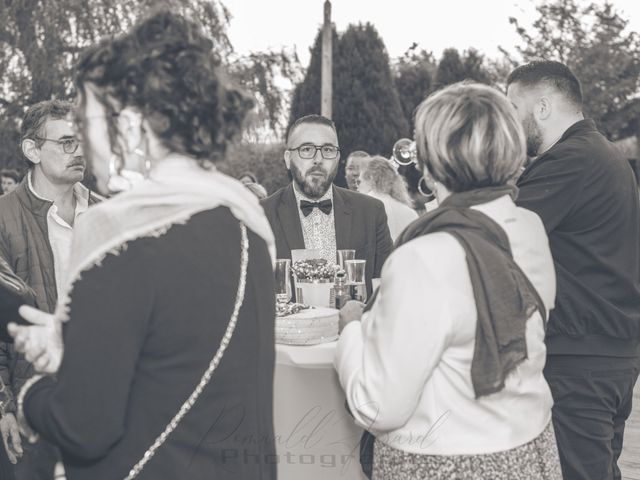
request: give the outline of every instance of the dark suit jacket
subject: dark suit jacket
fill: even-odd
[[[383,264],[390,253],[393,245],[388,226],[384,205],[379,200],[333,185],[333,202],[337,249],[356,249],[356,258],[366,260],[366,275],[367,289],[371,294],[371,279],[380,277]],[[291,250],[305,248],[304,239],[293,186],[289,184],[261,202],[275,236],[278,258],[291,258]]]

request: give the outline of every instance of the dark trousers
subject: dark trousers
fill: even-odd
[[[34,444],[30,444],[24,437],[22,440],[23,455],[14,467],[15,480],[52,480],[54,475],[56,461],[58,457],[56,448],[50,444],[41,439]]]
[[[548,355],[544,373],[550,387],[554,401],[553,412],[553,421],[560,457],[564,480],[620,480],[621,475],[617,462],[622,450],[625,422],[631,412],[634,386],[639,372],[639,358],[626,358],[573,355]]]

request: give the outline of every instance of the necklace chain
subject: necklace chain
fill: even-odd
[[[240,276],[234,308],[229,322],[224,335],[217,350],[208,367],[197,386],[189,397],[183,404],[178,412],[169,423],[164,430],[157,438],[144,454],[142,458],[131,470],[125,480],[132,480],[140,474],[146,464],[155,454],[157,450],[161,447],[168,437],[177,427],[179,423],[194,405],[200,395],[209,382],[214,372],[223,356],[235,329],[240,309],[243,303],[245,293],[248,261],[249,243],[245,224],[240,223],[242,242]]]

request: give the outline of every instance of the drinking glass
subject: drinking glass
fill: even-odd
[[[291,259],[277,259],[275,267],[275,285],[276,301],[277,305],[281,306],[285,305],[290,301],[291,297],[290,267],[291,263]]]
[[[349,287],[351,298],[365,303],[367,299],[367,293],[365,279],[365,272],[366,260],[352,259],[354,260],[345,260],[345,269],[347,277],[347,284]]]
[[[337,261],[336,263],[339,265],[342,270],[345,270],[345,260],[355,260],[355,250],[351,249],[341,249],[336,251]]]

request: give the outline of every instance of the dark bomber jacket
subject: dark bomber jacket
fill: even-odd
[[[529,165],[518,181],[519,192],[518,205],[536,212],[542,219],[548,234],[557,276],[557,293],[555,309],[551,312],[546,341],[548,354],[563,354],[632,357],[637,355],[640,342],[640,211],[638,191],[634,175],[629,165],[615,146],[600,133],[592,120],[586,119],[577,122],[568,129],[558,142]]]

